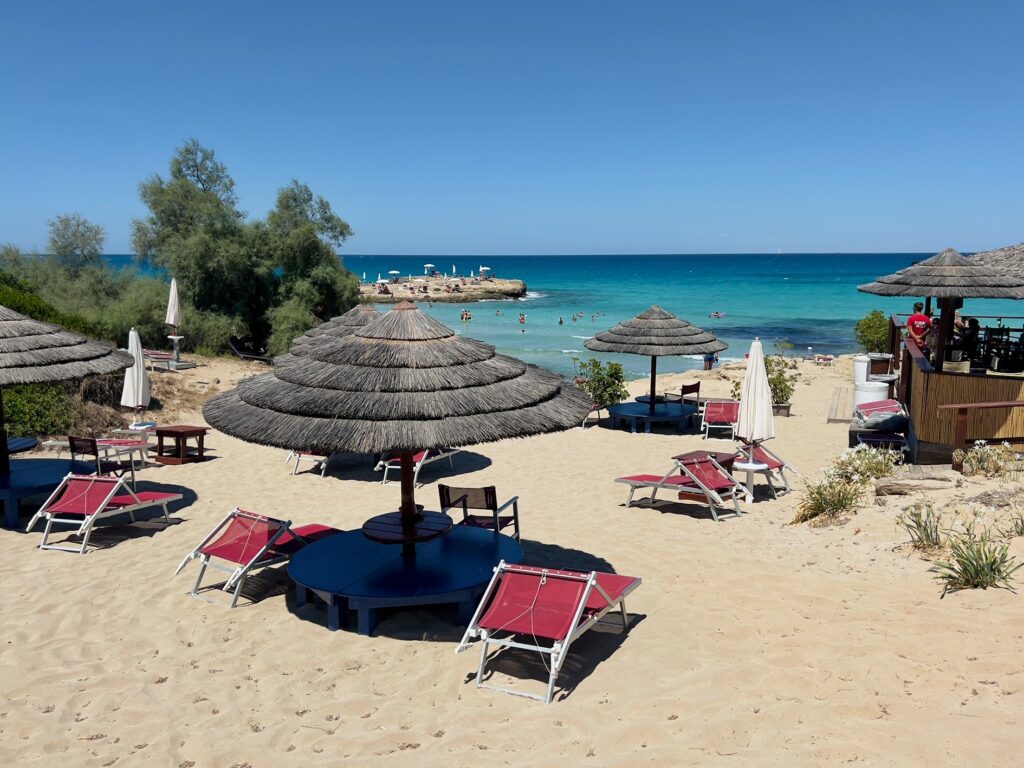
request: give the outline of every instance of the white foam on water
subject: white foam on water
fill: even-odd
[[[548,295],[541,292],[527,291],[526,295],[518,299],[520,301],[526,301],[543,298]]]

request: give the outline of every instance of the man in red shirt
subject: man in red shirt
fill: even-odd
[[[906,326],[909,338],[913,339],[920,348],[924,348],[927,334],[932,325],[932,320],[923,312],[924,306],[920,301],[914,304],[914,314],[908,318]]]

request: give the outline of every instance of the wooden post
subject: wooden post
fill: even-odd
[[[9,475],[11,471],[10,466],[9,455],[7,443],[7,433],[5,425],[5,421],[3,403],[2,388],[0,388],[0,475]]]
[[[955,311],[953,300],[948,298],[939,298],[938,303],[940,313],[938,335],[933,365],[934,371],[943,372],[946,345],[952,340],[953,323]]]
[[[924,314],[928,314],[931,308],[932,297],[928,296],[926,298],[925,296]]]
[[[957,408],[957,418],[953,448],[954,452],[958,449],[965,449],[967,444],[968,424],[968,410],[965,408]],[[954,456],[952,467],[955,470],[963,472],[963,462]]]
[[[649,413],[652,417],[655,413],[656,395],[656,384],[657,362],[657,356],[651,356],[651,363],[650,388],[650,396]]]

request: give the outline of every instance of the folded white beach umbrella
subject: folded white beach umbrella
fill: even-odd
[[[134,360],[134,366],[125,369],[122,393],[120,402],[122,406],[137,409],[148,407],[151,398],[149,377],[146,371],[141,341],[138,333],[134,327],[129,332],[128,351]]]
[[[165,320],[165,324],[173,327],[176,332],[181,323],[181,316],[178,291],[176,279],[172,278]]]
[[[772,396],[764,360],[764,356],[761,342],[756,337],[751,346],[745,376],[741,387],[739,417],[736,430],[736,437],[749,443],[759,442],[773,438],[775,434],[772,406]]]

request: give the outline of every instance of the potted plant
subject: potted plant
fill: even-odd
[[[769,356],[764,358],[765,366],[772,395],[772,406],[774,415],[789,416],[791,409],[791,401],[795,388],[796,376],[788,372],[791,364],[781,356]],[[732,395],[735,400],[740,397],[741,381],[735,381],[732,388]]]

